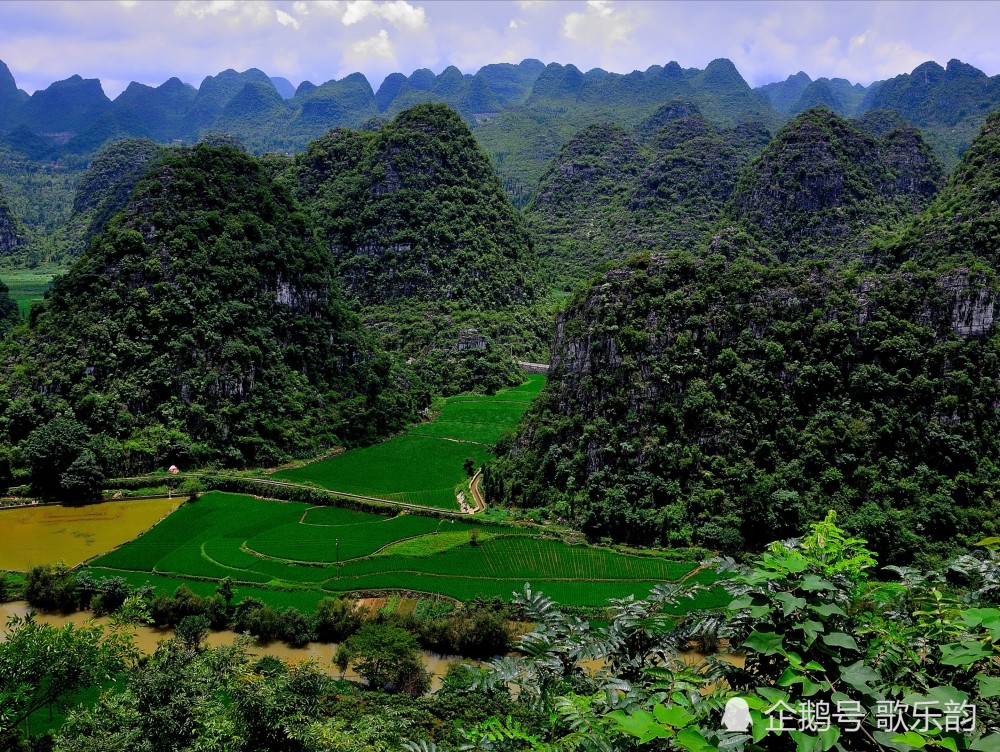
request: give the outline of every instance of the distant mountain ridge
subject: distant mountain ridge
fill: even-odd
[[[134,82],[113,101],[104,94],[99,81],[76,75],[28,95],[18,88],[7,67],[0,61],[0,145],[36,161],[72,155],[90,157],[108,143],[127,138],[146,138],[166,144],[191,144],[207,134],[223,132],[236,136],[250,152],[296,153],[334,127],[356,128],[384,123],[403,110],[423,102],[444,103],[461,114],[492,161],[507,194],[517,206],[526,206],[550,162],[581,129],[604,122],[632,129],[665,104],[678,99],[694,104],[713,127],[728,128],[747,122],[759,122],[773,135],[788,118],[819,105],[843,116],[857,117],[877,109],[894,111],[921,130],[947,171],[954,167],[990,111],[1000,106],[1000,78],[953,59],[945,67],[928,61],[911,72],[866,86],[838,78],[813,78],[801,71],[785,80],[752,89],[730,60],[720,58],[697,70],[672,62],[625,74],[534,60],[486,65],[470,74],[451,66],[436,74],[428,69],[388,75],[376,89],[360,72],[317,85],[306,80],[293,89],[292,83],[254,68],[240,72],[230,69],[205,78],[197,88],[174,77],[156,87]]]
[[[598,68],[583,72],[575,66],[527,59],[518,64],[502,63],[485,65],[472,75],[450,65],[438,74],[426,69],[388,75],[376,91],[359,72],[318,86],[306,81],[296,88],[285,78],[269,76],[255,67],[242,72],[230,69],[204,79],[197,89],[174,78],[155,88],[134,82],[113,101],[104,94],[99,81],[76,75],[28,95],[19,90],[7,66],[0,61],[0,128],[7,129],[23,124],[38,133],[80,135],[97,127],[104,117],[116,118],[131,135],[166,140],[196,138],[198,130],[212,126],[228,103],[254,82],[277,93],[284,106],[276,111],[272,131],[284,124],[286,133],[274,140],[297,140],[296,115],[322,89],[321,99],[334,99],[359,86],[364,95],[351,101],[326,127],[349,126],[375,114],[395,114],[418,102],[433,101],[445,102],[471,122],[522,106],[530,110],[545,104],[571,108],[583,104],[600,107],[625,103],[629,110],[678,98],[696,102],[710,121],[724,125],[747,119],[777,120],[821,104],[842,115],[856,115],[877,108],[897,109],[913,124],[927,127],[939,121],[954,124],[971,112],[967,103],[947,94],[954,84],[987,91],[961,91],[961,95],[986,96],[973,106],[988,110],[1000,104],[1000,77],[989,77],[970,65],[952,59],[946,69],[934,62],[924,63],[913,71],[866,87],[840,78],[812,78],[802,71],[782,81],[751,89],[730,60],[721,57],[702,69],[682,68],[676,61],[621,75]]]

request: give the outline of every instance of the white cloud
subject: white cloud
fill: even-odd
[[[513,30],[515,30],[519,28],[519,24],[517,20],[516,19],[512,19],[509,23],[508,27]]]
[[[278,23],[285,26],[290,26],[296,30],[300,28],[300,23],[294,16],[282,10],[278,9],[275,12]]]
[[[312,9],[332,15],[341,15],[345,3],[341,0],[297,0],[293,4],[293,10],[300,15],[308,15]]]
[[[356,42],[350,46],[345,54],[345,62],[352,66],[359,67],[374,63],[395,65],[397,61],[395,49],[387,31],[383,28],[373,37]]]
[[[406,0],[390,0],[386,2],[376,2],[372,0],[348,0],[341,21],[346,25],[352,25],[360,22],[370,17],[386,21],[398,28],[404,28],[411,31],[417,31],[425,28],[427,24],[425,11],[423,7],[410,5]]]
[[[518,0],[518,5],[521,9],[526,10],[530,10],[542,8],[544,4],[543,0]]]
[[[137,4],[139,0],[118,0],[119,5],[125,8],[129,9],[134,8]]]
[[[204,18],[207,16],[217,16],[225,12],[235,9],[237,6],[236,0],[180,0],[175,7],[175,13],[178,15],[193,15],[199,18]]]
[[[587,44],[606,47],[614,44],[627,42],[629,35],[637,26],[627,12],[618,12],[609,0],[588,0],[586,10],[582,12],[571,12],[564,17],[562,27],[563,35],[572,41]]]
[[[281,25],[299,28],[299,22],[293,15],[283,10],[275,9],[269,0],[178,0],[174,7],[174,13],[178,16],[193,16],[201,20],[220,19],[233,26],[237,26],[244,21],[248,21],[258,26],[263,26],[277,21]]]

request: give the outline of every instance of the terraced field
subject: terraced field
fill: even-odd
[[[45,269],[13,270],[0,274],[0,278],[9,289],[10,295],[18,304],[22,317],[27,317],[33,303],[43,300],[45,292],[49,289],[53,278],[63,270]]]
[[[274,473],[273,479],[299,483],[311,483],[334,491],[449,510],[457,510],[456,494],[458,487],[468,478],[463,465],[470,456],[478,467],[491,457],[491,447],[506,432],[512,430],[545,383],[545,376],[532,375],[526,384],[488,396],[466,394],[447,399],[435,421],[417,425],[401,435],[374,446],[353,450],[300,468]]]
[[[691,570],[691,565],[653,557],[633,556],[587,546],[574,546],[534,536],[528,529],[497,525],[481,525],[411,514],[390,517],[329,507],[318,508],[299,503],[264,500],[242,495],[213,492],[187,504],[144,535],[93,562],[96,571],[122,573],[136,585],[148,580],[155,586],[172,587],[185,578],[216,580],[231,576],[245,589],[282,593],[284,599],[312,601],[325,594],[362,590],[398,589],[434,593],[465,601],[478,595],[508,597],[528,582],[567,605],[598,606],[610,598],[645,594],[657,583],[679,579]],[[698,605],[708,605],[714,599],[709,594]]]

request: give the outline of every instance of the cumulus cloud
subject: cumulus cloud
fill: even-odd
[[[258,25],[268,23],[274,16],[274,10],[269,2],[265,0],[179,0],[174,7],[175,14],[179,16],[186,16],[190,15],[200,19],[204,19],[212,17],[224,17],[231,21],[238,21],[247,20]]]
[[[295,12],[300,15],[308,15],[311,10],[316,10],[322,13],[341,15],[343,11],[344,2],[341,0],[296,0],[292,6]]]
[[[280,9],[276,9],[275,13],[278,23],[285,26],[289,26],[295,29],[300,29],[300,24],[296,17]]]
[[[588,0],[585,11],[568,13],[563,19],[562,30],[564,36],[575,42],[605,47],[611,45],[627,42],[629,35],[638,26],[629,12],[619,12],[609,0]]]
[[[803,70],[813,77],[838,76],[866,84],[908,71],[925,60],[963,59],[992,75],[1000,73],[1000,49],[995,42],[995,29],[1000,27],[1000,3],[953,2],[791,3],[771,0],[650,2],[502,0],[467,2],[428,0],[191,0],[135,3],[131,0],[47,0],[5,0],[0,3],[0,55],[24,90],[31,92],[74,74],[100,79],[111,97],[132,79],[155,86],[173,75],[194,84],[225,69],[257,67],[272,75],[320,83],[358,69],[377,87],[383,75],[426,67],[438,72],[451,63],[468,73],[489,62],[518,62],[525,57],[623,73],[675,60],[685,67],[703,67],[715,57],[729,57],[752,86],[761,85]]]
[[[357,68],[364,67],[365,64],[380,63],[394,65],[398,62],[394,46],[386,29],[381,29],[375,36],[356,42],[349,47],[344,57],[344,62]]]
[[[372,0],[348,0],[341,20],[344,24],[349,26],[363,21],[369,18],[374,18],[386,21],[398,28],[402,28],[412,31],[418,31],[425,28],[427,24],[425,11],[423,7],[413,6],[404,0],[390,0],[386,2],[376,2]]]

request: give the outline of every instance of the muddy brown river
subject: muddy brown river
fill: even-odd
[[[294,662],[313,659],[327,675],[359,681],[357,674],[350,669],[344,674],[332,663],[339,645],[335,643],[311,643],[303,648],[293,648],[281,642],[273,642],[268,644],[252,646],[251,653],[260,657],[269,656]],[[463,662],[458,656],[444,656],[422,651],[423,665],[432,678],[432,691],[440,688],[442,679],[451,664]],[[146,654],[152,653],[160,642],[173,637],[173,630],[150,627],[135,627],[131,630],[135,636],[137,647]],[[110,623],[106,617],[93,618],[91,612],[78,612],[70,615],[36,613],[36,621],[59,627],[68,623],[81,624],[89,620],[102,625]],[[33,610],[25,601],[0,604],[0,641],[6,638],[6,623],[11,616],[24,616]],[[210,631],[206,642],[209,646],[215,647],[232,644],[239,635],[231,631]]]

